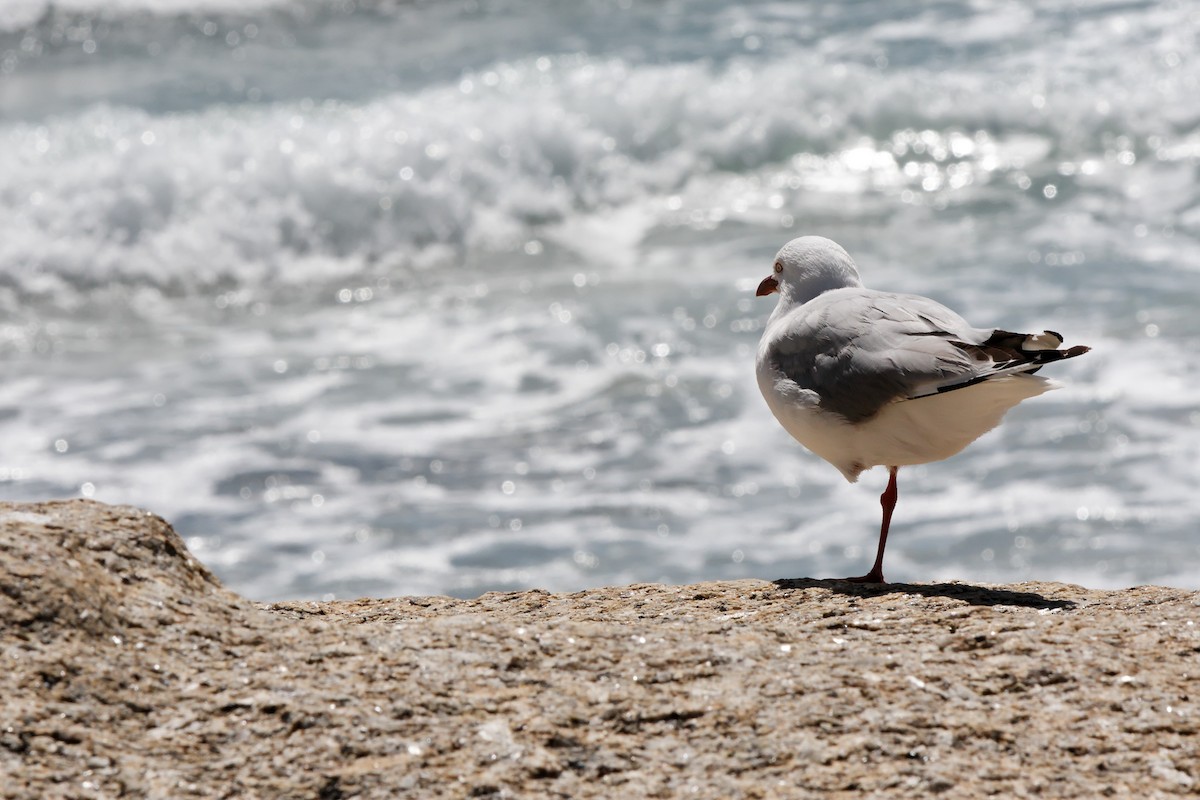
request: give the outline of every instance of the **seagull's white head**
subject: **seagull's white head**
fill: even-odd
[[[850,256],[841,246],[829,239],[818,236],[804,236],[792,240],[781,248],[774,260],[773,273],[761,282],[756,293],[758,297],[778,292],[784,302],[789,304],[804,303],[828,290],[849,287],[861,287],[862,283],[856,265]]]

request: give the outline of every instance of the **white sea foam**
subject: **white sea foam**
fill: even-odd
[[[6,101],[0,123],[0,351],[10,377],[0,387],[0,491],[11,499],[80,494],[149,506],[174,521],[200,556],[236,587],[257,597],[481,591],[494,588],[860,572],[875,542],[878,474],[853,487],[778,431],[752,385],[752,352],[769,306],[750,295],[780,243],[803,231],[836,237],[857,257],[870,286],[935,295],[982,325],[1058,330],[1095,351],[1054,369],[1065,388],[1021,406],[1005,425],[950,462],[903,471],[889,571],[892,578],[1071,579],[1102,586],[1157,580],[1200,586],[1176,565],[1196,556],[1197,372],[1198,140],[1185,118],[1198,72],[1184,54],[1190,9],[947,8],[917,20],[836,10],[833,21],[770,4],[703,5],[682,21],[650,11],[613,14],[532,5],[347,8],[310,3],[156,10],[56,4],[53,16],[0,39]]]

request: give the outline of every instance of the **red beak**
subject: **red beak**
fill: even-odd
[[[774,276],[767,276],[759,285],[756,292],[756,296],[760,297],[769,295],[778,291],[778,282]]]

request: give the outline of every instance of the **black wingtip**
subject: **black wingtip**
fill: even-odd
[[[1031,362],[1034,363],[1043,364],[1066,359],[1082,355],[1090,351],[1091,347],[1084,345],[1076,345],[1069,348],[1061,350],[1048,350],[1026,351],[1022,354]]]

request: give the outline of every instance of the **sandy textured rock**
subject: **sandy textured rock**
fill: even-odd
[[[744,581],[683,586],[640,585],[557,595],[534,591],[458,600],[443,597],[261,605],[224,590],[161,519],[136,509],[78,502],[0,505],[0,795],[7,797],[457,798],[462,797],[943,797],[1161,798],[1200,796],[1200,593],[1155,587],[1106,592],[1059,584],[859,586],[827,580]]]

